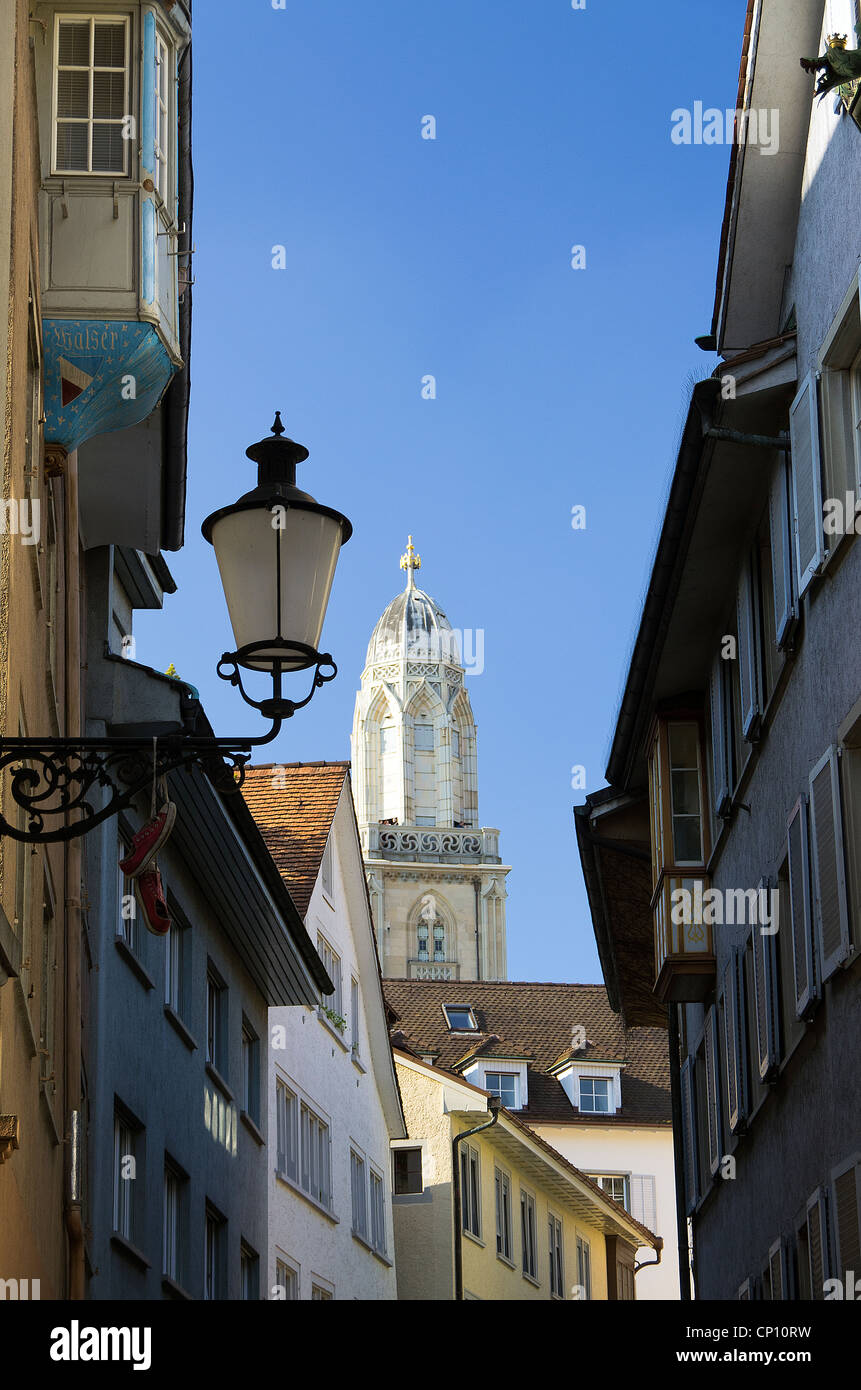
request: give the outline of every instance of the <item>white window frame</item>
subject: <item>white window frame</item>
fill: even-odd
[[[299,1095],[289,1084],[278,1075],[276,1082],[276,1172],[299,1186]]]
[[[124,942],[130,951],[137,955],[139,938],[137,916],[138,905],[133,880],[127,878],[118,864],[117,868],[118,896],[118,915],[116,929],[116,936]],[[118,857],[123,860],[131,851],[131,841],[121,831],[118,836]],[[131,916],[126,918],[122,913],[125,897],[131,897],[134,910]]]
[[[621,1203],[626,1211],[631,1212],[631,1175],[626,1173],[618,1174],[609,1173],[591,1174],[587,1175],[613,1200]],[[623,1195],[621,1199],[617,1198],[609,1185],[622,1183]]]
[[[821,982],[829,979],[848,957],[850,946],[849,916],[846,883],[840,777],[838,750],[833,745],[823,755],[811,771],[809,782],[810,808],[810,858],[812,873],[812,893],[819,974]],[[823,881],[826,874],[834,875],[833,890],[837,915],[838,940],[830,944],[825,941],[823,907]],[[834,846],[830,864],[820,863],[822,831],[829,832]]]
[[[155,43],[154,147],[154,161],[155,189],[172,220],[172,209],[170,205],[170,180],[172,145],[172,130],[171,115],[173,99],[173,50],[160,31],[156,28]],[[162,141],[162,131],[164,131],[164,145]]]
[[[275,1290],[284,1289],[283,1301],[296,1301],[300,1299],[301,1276],[300,1272],[301,1267],[283,1252],[277,1248],[275,1266]],[[285,1274],[282,1283],[282,1270]],[[280,1296],[275,1294],[276,1299]]]
[[[182,1186],[183,1179],[175,1166],[166,1161],[164,1166],[163,1203],[162,1274],[176,1283],[181,1283],[181,1274],[182,1232],[181,1228]]]
[[[519,1092],[520,1088],[519,1084],[520,1078],[518,1073],[505,1070],[488,1070],[484,1071],[484,1088],[497,1096],[504,1107],[510,1109],[521,1109]],[[491,1083],[491,1078],[497,1077],[501,1080],[511,1080],[512,1084],[513,1098],[510,1104],[504,1099],[501,1088],[497,1089]]]
[[[334,874],[332,838],[331,832],[326,842],[321,860],[320,873],[320,880],[322,892],[331,906],[334,899]]]
[[[331,996],[321,996],[323,1007],[328,1008],[339,1016],[343,1017],[342,978],[342,958],[331,943],[323,933],[318,930],[317,943],[317,951],[323,963],[327,973],[335,986],[335,990]]]
[[[333,1201],[331,1150],[332,1134],[330,1121],[306,1100],[300,1097],[299,1112],[299,1185],[314,1202],[325,1210],[331,1211]]]
[[[584,1237],[578,1233],[576,1237],[576,1245],[578,1268],[578,1284],[584,1291],[584,1299],[588,1301],[592,1299],[592,1284],[591,1243]]]
[[[113,1231],[131,1243],[135,1235],[134,1185],[137,1181],[137,1131],[128,1118],[119,1110],[114,1111],[114,1162]],[[134,1166],[134,1178],[124,1178],[121,1172],[123,1160],[130,1156]]]
[[[460,1222],[463,1232],[481,1241],[482,1221],[482,1181],[480,1152],[475,1146],[463,1142],[459,1147],[461,1202]],[[464,1204],[468,1210],[464,1221]],[[475,1190],[472,1183],[473,1174],[475,1174]]]
[[[512,1187],[511,1174],[497,1164],[494,1168],[494,1186],[496,1225],[496,1245],[497,1257],[513,1267],[513,1245],[514,1241],[513,1230]]]
[[[538,1272],[538,1242],[537,1205],[534,1193],[521,1186],[520,1190],[522,1273],[524,1277],[537,1284],[539,1283]]]
[[[52,57],[52,107],[51,174],[60,177],[97,177],[115,179],[129,177],[129,152],[135,141],[123,139],[122,143],[124,167],[120,170],[92,170],[92,145],[93,127],[97,120],[93,115],[93,75],[95,71],[117,71],[121,69],[96,69],[94,65],[94,24],[122,24],[124,28],[124,118],[98,118],[98,124],[122,126],[125,116],[130,114],[131,72],[131,18],[128,14],[56,13],[55,18]],[[86,68],[80,65],[63,65],[63,71],[87,71],[89,76],[88,91],[88,117],[70,118],[58,116],[59,52],[59,28],[64,23],[89,23],[89,61]],[[57,164],[58,125],[60,121],[71,124],[86,124],[88,131],[88,169],[60,169]]]
[[[471,1006],[455,1004],[443,1004],[442,1006],[446,1023],[450,1032],[457,1033],[473,1033],[478,1031],[477,1023],[474,1012]],[[453,1025],[449,1015],[449,1010],[467,1014],[471,1021],[471,1025],[465,1027]]]
[[[379,1254],[385,1256],[387,1249],[386,1224],[386,1189],[384,1175],[370,1162],[368,1168],[369,1197],[370,1239],[373,1249]]]
[[[613,1103],[613,1077],[601,1076],[582,1075],[578,1077],[579,1111],[584,1114],[615,1114]],[[591,1100],[595,1100],[594,1086],[595,1082],[606,1083],[608,1088],[607,1098],[608,1106],[606,1110],[595,1106],[584,1105],[584,1082],[592,1087]]]
[[[564,1300],[565,1294],[565,1281],[564,1228],[563,1221],[552,1210],[548,1209],[548,1245],[549,1267],[549,1284],[551,1297]]]
[[[368,1204],[368,1188],[367,1165],[365,1156],[351,1143],[350,1150],[352,1233],[368,1243],[369,1239]]]
[[[790,408],[790,429],[792,449],[791,462],[794,546],[796,562],[797,592],[800,600],[820,571],[825,557],[823,521],[822,486],[817,375],[811,371],[804,380]],[[809,501],[814,530],[814,543],[812,551],[806,558],[801,546],[799,501],[804,495],[801,485],[812,490],[805,500]],[[809,470],[809,477],[799,478],[799,471],[808,439],[810,444],[809,457],[804,460],[804,467]]]

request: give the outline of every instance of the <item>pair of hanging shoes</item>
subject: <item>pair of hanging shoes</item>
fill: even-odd
[[[134,835],[130,852],[119,864],[124,874],[135,881],[135,891],[148,929],[156,935],[163,936],[170,930],[171,920],[168,913],[163,886],[156,860],[157,852],[169,837],[176,819],[176,808],[173,802],[166,801],[159,812]]]

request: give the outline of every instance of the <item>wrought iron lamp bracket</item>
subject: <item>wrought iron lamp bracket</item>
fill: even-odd
[[[66,738],[9,738],[0,740],[0,778],[9,769],[12,806],[26,814],[20,818],[11,807],[14,824],[0,807],[0,834],[31,845],[69,841],[83,835],[132,805],[136,797],[150,789],[154,780],[182,767],[200,766],[221,794],[239,791],[253,750],[276,739],[285,719],[309,703],[315,691],[334,677],[337,671],[330,655],[321,655],[308,648],[304,669],[314,667],[311,691],[302,701],[292,701],[283,695],[281,662],[272,670],[273,696],[256,702],[243,689],[239,666],[254,652],[243,650],[223,655],[217,669],[220,677],[237,686],[243,699],[272,721],[271,728],[261,737],[222,738],[179,731],[155,736],[149,735]],[[104,805],[93,804],[90,798],[100,790],[108,794]]]

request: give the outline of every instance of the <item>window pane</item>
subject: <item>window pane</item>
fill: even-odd
[[[125,72],[97,72],[93,76],[93,115],[97,118],[121,118],[126,114],[124,110],[125,90]],[[73,77],[86,76],[85,74],[66,74]],[[64,112],[60,114],[80,114]]]
[[[699,863],[702,858],[702,848],[699,816],[682,817],[674,815],[673,823],[674,859],[677,864],[694,862]]]
[[[415,749],[418,751],[434,751],[434,728],[432,724],[421,723],[415,725]]]
[[[96,23],[94,27],[94,66],[99,67],[115,67],[122,68],[125,64],[125,26],[121,24],[108,24]]]
[[[89,80],[87,72],[75,71],[59,71],[58,76],[57,99],[57,113],[59,117],[81,117],[86,118],[89,114]]]
[[[672,788],[673,810],[675,815],[684,815],[699,816],[699,779],[696,771],[672,771]]]
[[[669,741],[670,763],[672,769],[680,768],[696,769],[698,765],[698,727],[692,723],[683,724],[669,724]]]
[[[88,22],[62,22],[59,27],[58,60],[60,65],[89,66],[89,47],[90,27]]]
[[[92,171],[120,172],[124,171],[125,146],[127,142],[122,139],[122,125],[94,124],[92,138]]]
[[[61,170],[86,170],[88,166],[88,128],[86,124],[70,124],[58,123],[57,132],[57,168]]]

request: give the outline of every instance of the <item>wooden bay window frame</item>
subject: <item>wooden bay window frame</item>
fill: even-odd
[[[655,957],[655,992],[661,1001],[702,1000],[714,981],[715,963],[712,927],[696,909],[710,883],[705,867],[710,854],[709,819],[707,809],[703,721],[700,709],[682,704],[657,710],[647,739],[653,882],[651,905],[654,923]],[[683,889],[691,895],[692,917],[691,922],[673,922],[673,893]]]

